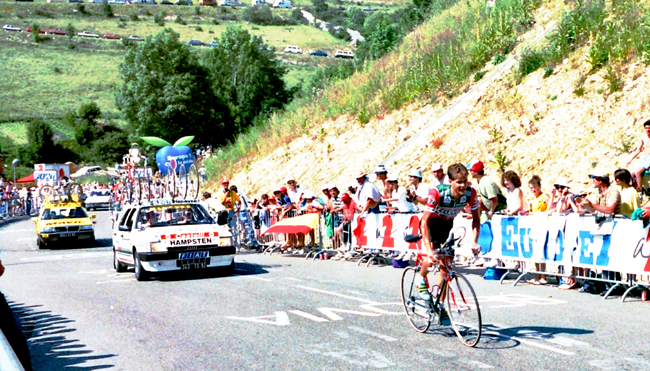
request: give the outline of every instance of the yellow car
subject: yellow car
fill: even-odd
[[[39,248],[43,248],[48,245],[58,243],[83,242],[89,245],[94,244],[95,240],[93,221],[96,217],[96,214],[90,214],[77,202],[46,202],[41,208],[38,216],[31,219],[35,223],[37,238],[37,244]]]

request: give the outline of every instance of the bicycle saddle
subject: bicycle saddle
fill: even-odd
[[[422,235],[420,234],[415,235],[411,234],[409,234],[403,237],[405,242],[414,243],[418,241],[422,238]]]

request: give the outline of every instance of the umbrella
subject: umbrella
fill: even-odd
[[[31,175],[25,177],[17,180],[16,183],[28,183],[35,182],[34,175],[35,174],[31,174]]]
[[[289,233],[293,234],[298,233],[306,234],[310,232],[318,223],[318,214],[314,213],[307,214],[295,217],[282,219],[282,220],[276,223],[263,232],[263,234],[272,233]]]

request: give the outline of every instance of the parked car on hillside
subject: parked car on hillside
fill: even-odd
[[[284,51],[282,52],[287,53],[298,54],[302,54],[303,52],[300,47],[289,45],[284,49]]]
[[[337,50],[334,56],[336,58],[352,59],[354,58],[354,54],[351,52],[347,50]]]
[[[148,4],[155,5],[158,3],[154,0],[132,0],[131,3],[134,4]]]
[[[328,55],[327,53],[321,50],[315,50],[317,51],[312,51],[308,54],[314,56],[318,56],[327,57]]]
[[[140,37],[136,35],[131,35],[130,37],[129,35],[129,40],[136,41],[144,41],[144,38]]]
[[[218,4],[216,0],[199,0],[199,5],[204,6],[217,6]]]
[[[83,1],[81,0],[68,0],[68,3],[83,3]]]
[[[11,25],[8,24],[4,26],[3,29],[5,31],[21,32],[22,31],[21,28]]]
[[[89,3],[100,3],[100,4],[104,1],[102,0],[89,0]]]
[[[220,0],[218,4],[220,5],[218,6],[238,6],[239,2],[236,0]]]
[[[79,37],[95,38],[99,38],[100,36],[97,34],[92,33],[88,31],[83,31],[79,33],[78,34]]]
[[[291,9],[292,7],[291,2],[288,0],[277,0],[273,3],[272,7],[275,8],[284,8]]]
[[[115,34],[110,33],[106,33],[102,36],[106,39],[111,39],[120,40],[121,38],[121,37]]]
[[[44,34],[47,32],[43,29],[39,28],[39,34]],[[30,33],[32,32],[32,28],[31,27],[27,27],[26,32]]]
[[[206,46],[214,47],[218,46],[218,43],[217,42],[213,40],[214,41],[212,41]]]
[[[251,3],[252,6],[262,6],[267,5],[266,1],[264,0],[252,0]]]
[[[56,35],[68,35],[68,32],[65,30],[58,28],[57,28],[49,31],[49,34]]]
[[[177,0],[175,3],[175,5],[180,5],[191,6],[193,5],[191,0]]]
[[[206,44],[199,40],[193,39],[188,42],[188,44],[192,46],[205,46]]]
[[[159,3],[162,5],[173,5],[173,3],[169,0],[163,0]]]
[[[377,10],[371,7],[366,7],[362,9],[362,11],[367,12],[373,12]]]

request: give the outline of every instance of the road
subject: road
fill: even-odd
[[[96,230],[99,246],[93,248],[42,250],[36,248],[33,223],[27,219],[0,225],[0,248],[7,271],[0,281],[0,289],[8,298],[22,321],[29,340],[34,370],[147,370],[410,370],[423,367],[435,370],[521,370],[649,370],[650,302],[622,302],[572,291],[566,292],[550,286],[510,285],[481,279],[482,270],[467,270],[469,277],[479,296],[483,315],[484,336],[476,349],[466,348],[448,331],[420,334],[411,329],[401,311],[399,288],[401,270],[390,267],[358,267],[351,262],[309,261],[297,257],[237,254],[235,276],[166,276],[150,282],[136,282],[132,272],[118,274],[113,271],[108,213],[99,212]]]

